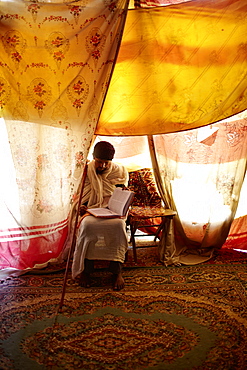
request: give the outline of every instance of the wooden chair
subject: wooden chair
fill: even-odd
[[[130,241],[132,245],[134,261],[137,262],[136,239],[144,235],[136,234],[137,230],[140,230],[147,234],[154,236],[154,241],[158,238],[160,238],[162,233],[167,231],[167,227],[176,214],[176,212],[170,209],[165,209],[162,205],[162,200],[158,193],[157,189],[151,169],[145,168],[140,170],[131,172],[129,174],[129,178],[128,189],[134,191],[135,195],[128,214],[127,224],[130,228]]]

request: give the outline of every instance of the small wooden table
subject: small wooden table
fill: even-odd
[[[133,251],[134,261],[137,262],[136,244],[135,240],[136,234],[136,230],[141,227],[146,227],[144,228],[153,227],[159,227],[155,233],[151,233],[148,235],[154,235],[154,242],[161,232],[165,232],[167,224],[173,220],[173,217],[178,213],[170,209],[166,209],[162,207],[144,207],[132,206],[129,211],[127,223],[130,225],[131,237],[130,242],[131,240]],[[153,219],[156,218],[161,218],[161,222],[158,224],[147,224],[147,219]]]

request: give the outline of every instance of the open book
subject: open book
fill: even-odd
[[[124,190],[120,187],[116,187],[112,195],[109,200],[107,208],[95,208],[87,209],[87,211],[91,214],[96,217],[105,218],[117,218],[121,217],[126,216],[127,212],[132,201],[134,196],[134,192],[128,190]]]

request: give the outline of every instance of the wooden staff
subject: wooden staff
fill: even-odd
[[[67,279],[68,278],[69,264],[74,248],[76,241],[76,232],[79,215],[80,210],[80,206],[82,198],[85,182],[87,174],[87,170],[88,164],[86,163],[83,174],[82,179],[82,184],[79,198],[78,205],[74,227],[72,241],[71,246],[69,250],[69,253],[67,261],[63,284],[62,293],[61,297],[58,311],[60,311],[61,310],[63,305],[66,287]]]

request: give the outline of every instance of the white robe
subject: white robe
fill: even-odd
[[[123,184],[127,186],[128,182],[128,173],[125,167],[121,165],[118,165],[112,162],[109,163],[109,167],[101,174],[97,174],[95,168],[95,162],[93,159],[88,165],[87,175],[84,187],[82,200],[81,204],[87,203],[88,208],[93,208],[102,207],[106,206],[105,199],[108,199],[112,194],[116,184]]]
[[[81,273],[84,269],[84,259],[118,261],[123,263],[125,259],[125,254],[128,248],[128,244],[125,219],[103,219],[92,216],[87,216],[81,221],[72,264],[72,277],[73,279]],[[107,200],[112,193],[116,184],[123,184],[127,185],[128,179],[128,174],[126,170],[123,166],[119,166],[111,162],[110,168],[100,175],[96,174],[94,160],[88,164],[88,171],[83,193],[82,204],[87,201],[89,208],[102,207],[107,205]]]

